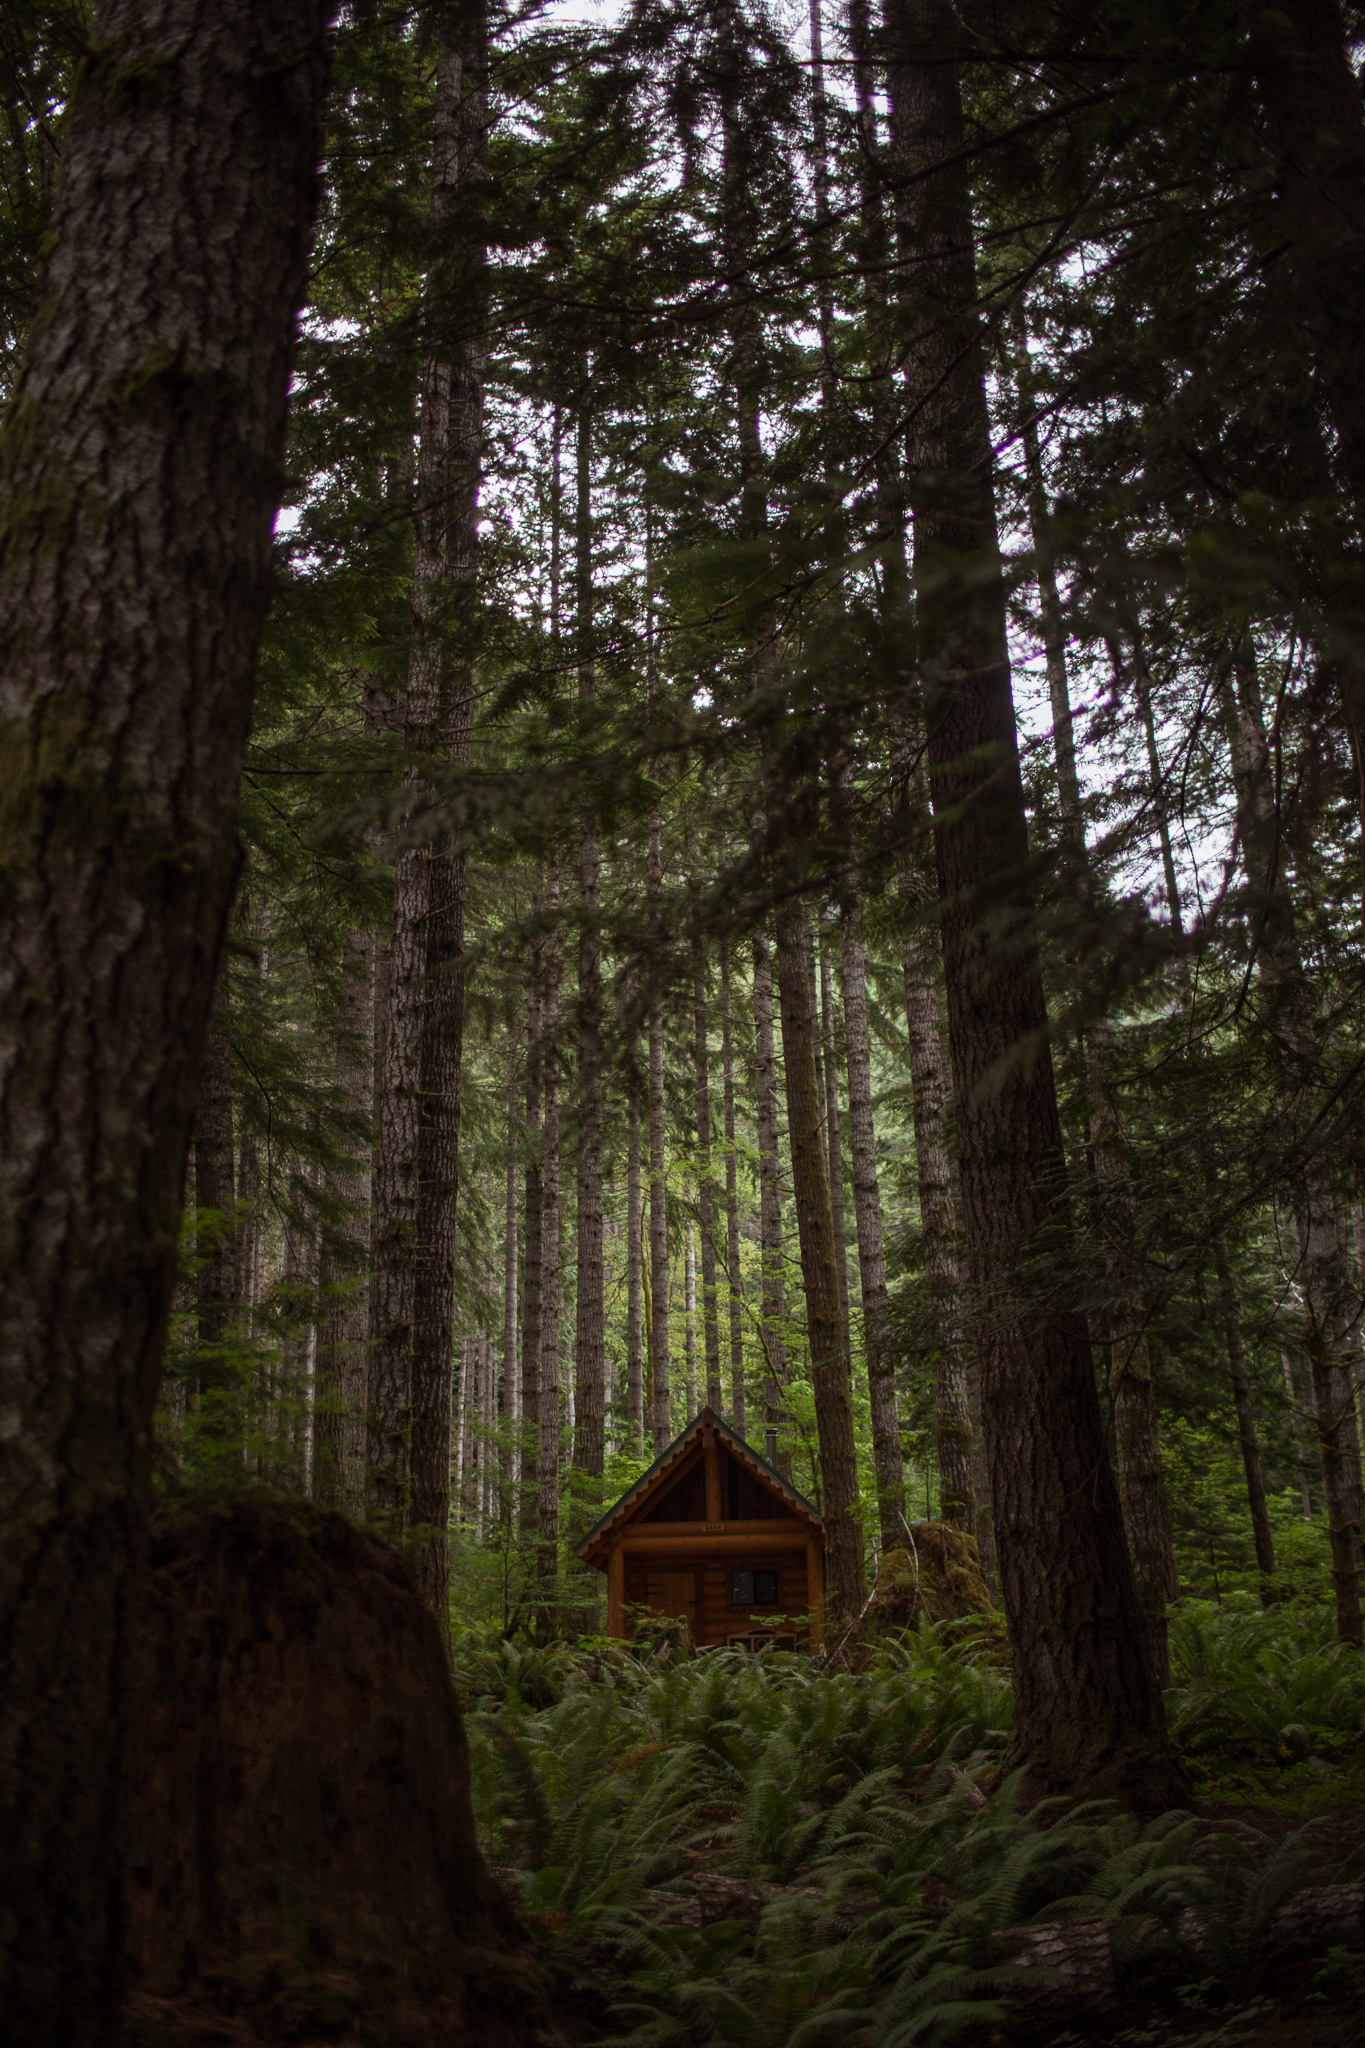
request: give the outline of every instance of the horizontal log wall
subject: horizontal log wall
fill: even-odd
[[[751,1552],[676,1552],[664,1555],[627,1550],[624,1563],[624,1595],[627,1607],[655,1605],[662,1597],[664,1576],[693,1573],[695,1613],[694,1637],[699,1646],[718,1646],[731,1634],[760,1629],[779,1616],[798,1619],[803,1640],[810,1603],[806,1556],[783,1546]],[[778,1576],[778,1600],[775,1607],[735,1607],[731,1605],[731,1573],[738,1571],[774,1571]]]

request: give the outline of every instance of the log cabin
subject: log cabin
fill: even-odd
[[[824,1536],[819,1512],[707,1406],[600,1519],[578,1546],[577,1557],[608,1575],[608,1636],[628,1640],[634,1617],[643,1611],[686,1619],[697,1647],[741,1646],[752,1649],[771,1641],[782,1647],[819,1649],[823,1642]]]

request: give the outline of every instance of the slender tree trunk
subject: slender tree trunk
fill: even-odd
[[[194,1128],[196,1206],[200,1214],[213,1215],[212,1235],[199,1248],[201,1264],[196,1278],[198,1335],[201,1345],[221,1345],[228,1333],[235,1296],[236,1260],[233,1225],[235,1220],[235,1151],[227,986],[224,978],[217,992],[204,1042]],[[200,1393],[213,1392],[215,1404],[231,1410],[231,1390],[220,1362],[210,1360],[201,1370]],[[231,1427],[228,1413],[223,1414],[222,1428]]]
[[[972,1467],[972,1433],[963,1336],[962,1290],[958,1259],[956,1210],[948,1141],[948,1071],[940,1028],[938,948],[929,926],[917,918],[904,939],[904,985],[926,1302],[935,1357],[935,1444],[940,1477],[940,1517],[950,1525],[974,1532],[976,1509]],[[903,899],[914,904],[917,894],[910,869],[904,869],[899,883]]]
[[[1226,1235],[1220,1230],[1213,1241],[1220,1308],[1225,1332],[1231,1382],[1257,1565],[1261,1580],[1261,1603],[1268,1608],[1277,1602],[1273,1535],[1269,1518],[1262,1465],[1236,1293]]]
[[[511,1037],[508,1049],[507,1158],[505,1190],[502,1375],[499,1421],[502,1440],[501,1468],[510,1519],[520,1480],[519,1438],[521,1414],[521,1380],[517,1346],[518,1320],[518,1225],[517,1108],[519,1081],[517,1040]]]
[[[812,1385],[820,1450],[827,1600],[832,1626],[850,1625],[865,1604],[866,1588],[848,1354],[844,1344],[833,1221],[816,1075],[817,1021],[813,1004],[809,928],[801,901],[789,900],[777,913],[777,967],[792,1174],[805,1296]]]
[[[368,1150],[329,1176],[328,1193],[352,1217],[353,1242],[339,1241],[331,1230],[324,1233],[320,1249],[319,1274],[323,1319],[318,1330],[315,1372],[313,1497],[358,1518],[364,1510],[367,1301],[359,1285],[349,1296],[340,1290],[368,1262],[370,1177]],[[348,935],[343,971],[342,1043],[338,1079],[355,1114],[368,1123],[372,1114],[374,1002],[372,933],[355,930]]]
[[[263,1177],[260,1151],[254,1134],[245,1128],[239,1134],[236,1180],[237,1218],[233,1236],[235,1267],[231,1297],[248,1332],[255,1327],[255,1313],[263,1303],[265,1254],[264,1181],[269,1175],[270,1162],[267,1155]],[[256,982],[264,984],[268,971],[270,916],[269,899],[258,889],[240,891],[234,916],[241,942],[253,956]]]
[[[1254,650],[1247,642],[1235,650],[1226,704],[1252,923],[1257,938],[1275,1078],[1288,1135],[1302,1134],[1286,1175],[1298,1241],[1297,1282],[1302,1304],[1300,1339],[1310,1370],[1328,1521],[1338,1637],[1360,1646],[1363,1634],[1360,1588],[1361,1540],[1365,1511],[1351,1366],[1355,1305],[1337,1219],[1333,1159],[1321,1141],[1313,1143],[1314,1108],[1325,1088],[1312,1012],[1312,983],[1304,974],[1292,899],[1282,874],[1270,749],[1263,719]]]
[[[1106,1317],[1112,1356],[1110,1376],[1121,1501],[1142,1620],[1144,1643],[1155,1675],[1163,1687],[1171,1682],[1165,1606],[1180,1595],[1167,1518],[1164,1475],[1143,1305],[1131,1271],[1136,1224],[1124,1137],[1106,1074],[1107,1034],[1098,1020],[1090,1031],[1087,1052],[1088,1086],[1092,1108],[1089,1137],[1097,1194],[1097,1214],[1113,1290]]]
[[[1293,1192],[1305,1317],[1302,1339],[1310,1370],[1331,1555],[1338,1638],[1360,1647],[1364,1638],[1360,1595],[1361,1536],[1365,1521],[1360,1454],[1347,1327],[1350,1316],[1330,1194],[1324,1185],[1325,1175],[1318,1171],[1300,1181]]]
[[[781,1394],[786,1380],[784,1276],[782,1246],[782,1216],[771,960],[767,935],[761,932],[753,938],[753,1004],[755,1035],[755,1094],[760,1186],[760,1251],[762,1286],[761,1340],[764,1354],[765,1416],[770,1462],[786,1418]]]
[[[603,1245],[603,1143],[604,1121],[600,907],[601,850],[594,819],[585,811],[580,822],[580,916],[578,958],[577,1258],[573,1464],[589,1481],[588,1504],[599,1501],[605,1458],[605,1341]],[[576,584],[580,704],[590,704],[594,698],[591,485],[591,423],[585,410],[580,412],[577,436]]]
[[[1365,1306],[1362,1302],[1362,1284],[1365,1280],[1365,1207],[1358,1201],[1348,1204],[1349,1213],[1343,1213],[1341,1223],[1343,1257],[1349,1271],[1354,1253],[1355,1310],[1350,1327],[1352,1341],[1353,1369],[1358,1414],[1365,1427],[1365,1332],[1362,1327]]]
[[[820,1004],[821,1033],[824,1049],[825,1104],[828,1166],[837,1269],[846,1353],[851,1361],[852,1353],[850,1309],[849,1304],[847,1235],[843,1183],[843,1160],[838,1080],[837,1038],[832,997],[828,947],[822,942],[819,948]]]
[[[444,1631],[448,1626],[448,1525],[466,861],[464,849],[439,836],[401,848],[396,863],[384,1085],[379,1114],[380,1156],[371,1350],[369,1472],[372,1513],[396,1536],[420,1530],[414,1557],[422,1594]],[[405,717],[409,753],[467,758],[472,720],[472,649],[484,376],[482,202],[486,149],[486,36],[477,6],[460,16],[461,42],[442,46],[436,68],[430,220],[441,251],[429,277],[417,491],[411,647]],[[430,782],[415,762],[408,779],[415,814],[429,798]],[[448,651],[455,625],[461,629],[459,658]]]
[[[650,1262],[651,1321],[650,1348],[653,1403],[651,1419],[655,1456],[661,1454],[672,1436],[670,1386],[664,1077],[662,1000],[657,990],[651,994],[649,1009]],[[662,885],[657,811],[650,822],[650,886],[655,895]],[[651,967],[651,980],[659,973],[657,963]]]
[[[727,1289],[730,1344],[731,1418],[736,1431],[743,1439],[746,1426],[746,1392],[744,1378],[737,1155],[736,1142],[732,1017],[731,959],[728,939],[722,939],[720,949],[720,976],[722,1039],[723,1124],[726,1153]]]
[[[627,1066],[627,1358],[626,1425],[628,1449],[633,1456],[641,1455],[644,1443],[644,1328],[642,1284],[643,1224],[641,1191],[640,1114],[638,1076],[632,1047]]]
[[[496,1355],[491,1335],[485,1333],[483,1340],[483,1367],[480,1415],[482,1454],[481,1462],[482,1478],[480,1505],[481,1528],[486,1535],[491,1535],[495,1522],[495,1437],[498,1404]]]
[[[868,1382],[878,1498],[880,1540],[883,1552],[904,1543],[905,1488],[894,1373],[887,1319],[888,1304],[872,1103],[871,1070],[861,906],[855,869],[845,873],[841,912],[841,941],[848,1082],[850,1145],[864,1331],[864,1355]]]
[[[1306,1453],[1304,1439],[1305,1407],[1301,1397],[1295,1360],[1288,1348],[1281,1352],[1282,1370],[1291,1419],[1291,1425],[1299,1483],[1303,1519],[1311,1521],[1314,1515],[1310,1473],[1310,1462]]]
[[[711,1174],[711,1125],[709,1043],[705,969],[700,947],[694,956],[694,1069],[697,1160],[703,1335],[706,1370],[706,1402],[717,1415],[723,1413],[717,1298],[714,1189]]]
[[[541,1400],[543,1197],[543,1074],[545,1049],[543,988],[544,974],[544,932],[539,922],[540,900],[532,898],[532,917],[536,921],[528,958],[526,1057],[526,1124],[528,1147],[524,1178],[525,1223],[523,1236],[521,1453],[519,1526],[523,1537],[534,1537],[539,1523],[539,1451]]]
[[[179,1214],[218,957],[237,876],[236,805],[282,475],[288,367],[305,281],[327,70],[327,8],[305,0],[264,10],[239,0],[129,0],[96,8],[65,115],[46,273],[5,425],[0,480],[0,708],[5,728],[5,884],[0,893],[0,1376],[0,2038],[32,2048],[94,2048],[115,2038],[123,1949],[122,1755],[158,1381],[174,1283]]]
[[[1137,1228],[1126,1142],[1110,1079],[1110,1041],[1103,1018],[1090,1025],[1085,1042],[1090,1151],[1096,1186],[1096,1213],[1111,1290],[1104,1317],[1110,1345],[1110,1384],[1121,1501],[1141,1611],[1144,1642],[1159,1684],[1171,1682],[1165,1606],[1180,1593],[1169,1529],[1157,1409],[1145,1328],[1146,1309],[1134,1260]],[[1056,580],[1049,509],[1031,397],[1026,340],[1021,336],[1019,377],[1029,504],[1053,724],[1053,750],[1058,779],[1063,872],[1077,901],[1089,905],[1096,892],[1086,841],[1075,749],[1063,622]],[[1146,667],[1139,694],[1163,855],[1169,913],[1177,936],[1180,931],[1180,898],[1171,845]]]
[[[559,881],[554,857],[546,865],[545,896],[548,925],[544,945],[543,1071],[544,1135],[542,1163],[541,1318],[538,1474],[538,1558],[544,1613],[553,1602],[558,1572],[560,1449],[561,1414],[560,1409],[560,1067],[559,1063],[561,944],[558,921]]]
[[[1166,1739],[1159,1686],[1142,1650],[1137,1599],[1083,1321],[1052,1300],[1046,1276],[1069,1236],[1069,1207],[1029,875],[1029,855],[1011,690],[958,69],[961,26],[946,0],[886,0],[901,249],[913,268],[913,295],[903,313],[915,411],[909,437],[909,490],[915,517],[915,576],[965,1231],[978,1310],[976,1337],[998,1559],[1013,1656],[1016,1714],[1012,1754],[1041,1788],[1107,1791],[1144,1806],[1178,1804],[1189,1790]]]
[[[689,1218],[685,1235],[684,1278],[685,1421],[688,1425],[694,1420],[698,1411],[696,1322],[696,1257],[694,1229]]]

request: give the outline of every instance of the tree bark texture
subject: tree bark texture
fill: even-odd
[[[825,1549],[827,1611],[833,1628],[851,1626],[867,1598],[851,1396],[851,1378],[838,1283],[835,1240],[816,1073],[818,1023],[814,1007],[808,920],[803,903],[791,898],[777,913],[777,966],[792,1178],[805,1297],[812,1387],[819,1440]]]
[[[1302,1519],[1312,1521],[1314,1514],[1310,1473],[1310,1462],[1305,1446],[1307,1416],[1300,1389],[1296,1355],[1286,1348],[1281,1351],[1281,1365],[1291,1422],[1300,1492]]]
[[[904,1543],[905,1488],[894,1373],[887,1322],[888,1302],[871,1086],[871,1069],[861,905],[855,873],[846,873],[841,913],[841,943],[848,1086],[850,1147],[863,1315],[863,1348],[869,1393],[882,1551]]]
[[[722,939],[720,947],[720,997],[722,1036],[723,1127],[726,1152],[727,1293],[730,1355],[731,1419],[736,1431],[743,1439],[746,1425],[746,1396],[744,1369],[737,1156],[736,1152],[731,967],[729,940]]]
[[[198,1336],[201,1346],[222,1345],[232,1319],[236,1270],[234,1240],[236,1180],[229,1014],[225,979],[219,984],[204,1041],[194,1125],[195,1193],[197,1211],[213,1215],[212,1236],[198,1245],[200,1265],[196,1280]],[[211,1359],[201,1368],[200,1393],[213,1389],[220,1400],[227,1400],[229,1391]]]
[[[371,1514],[395,1540],[411,1539],[423,1594],[443,1626],[447,1619],[449,1485],[461,1064],[466,853],[430,815],[432,786],[421,756],[467,759],[471,734],[478,497],[482,458],[484,373],[482,203],[486,150],[486,50],[483,17],[477,6],[461,14],[461,40],[442,45],[436,67],[430,222],[436,254],[427,282],[410,655],[404,733],[410,755],[408,842],[397,852],[383,1085],[378,1106],[379,1166],[374,1238],[368,1463]]]
[[[643,1226],[641,1186],[640,1093],[638,1073],[632,1045],[627,1063],[627,1340],[626,1425],[627,1445],[632,1455],[639,1455],[644,1446],[644,1325],[642,1292]]]
[[[652,990],[648,1014],[650,1190],[650,1293],[652,1306],[650,1352],[653,1402],[651,1420],[655,1457],[663,1451],[672,1436],[671,1424],[665,1128],[663,1009],[660,993]],[[662,875],[658,813],[652,815],[650,833],[650,889],[657,897]]]
[[[723,1413],[724,1403],[721,1376],[717,1295],[716,1228],[714,1190],[711,1171],[711,1112],[707,994],[704,961],[699,947],[694,958],[694,1093],[697,1139],[697,1162],[703,1338],[706,1373],[706,1402],[717,1415]]]
[[[940,1027],[939,948],[919,906],[928,890],[919,889],[909,866],[899,880],[901,897],[918,908],[904,941],[903,968],[926,1306],[935,1361],[935,1440],[940,1479],[940,1516],[947,1524],[973,1532],[977,1515],[972,1465],[972,1429],[964,1354],[962,1285],[958,1254],[957,1218],[948,1137],[948,1073]]]
[[[560,1274],[561,1270],[560,1187],[560,1058],[559,1054],[561,959],[558,870],[552,855],[545,872],[546,932],[543,951],[542,1082],[544,1108],[542,1166],[541,1311],[538,1477],[538,1572],[546,1597],[551,1597],[558,1573],[560,1448]]]
[[[1101,1016],[1088,1029],[1085,1046],[1090,1148],[1096,1191],[1095,1212],[1111,1291],[1104,1315],[1111,1355],[1110,1386],[1121,1502],[1141,1612],[1144,1642],[1153,1671],[1163,1688],[1171,1681],[1165,1606],[1180,1593],[1169,1529],[1157,1409],[1146,1334],[1146,1306],[1134,1261],[1137,1228],[1126,1142],[1111,1083],[1108,1022]],[[1076,763],[1065,641],[1049,535],[1049,513],[1035,421],[1026,402],[1023,428],[1030,513],[1045,643],[1061,816],[1061,851],[1081,902],[1093,901],[1095,890],[1087,848]],[[1179,932],[1180,905],[1148,688],[1139,688],[1153,777],[1152,795],[1162,837],[1170,918]],[[1027,396],[1026,367],[1020,378]]]
[[[47,273],[0,447],[0,721],[5,733],[4,887],[0,891],[0,1891],[0,2036],[31,2048],[110,2040],[119,1978],[121,1745],[153,1410],[174,1283],[178,1220],[217,961],[237,874],[236,802],[282,477],[288,369],[306,274],[326,76],[328,8],[316,0],[111,0],[96,10],[65,125]]]
[[[1315,1107],[1326,1089],[1312,1013],[1313,985],[1303,968],[1291,894],[1283,877],[1272,755],[1264,723],[1254,650],[1246,641],[1235,652],[1225,696],[1250,916],[1256,933],[1274,1073],[1287,1134],[1293,1146],[1285,1173],[1298,1238],[1297,1291],[1301,1304],[1299,1343],[1309,1365],[1327,1514],[1338,1637],[1359,1646],[1362,1641],[1361,1542],[1365,1511],[1351,1366],[1356,1305],[1337,1221],[1334,1160],[1321,1134],[1314,1135]]]
[[[1106,1791],[1146,1807],[1179,1803],[1188,1787],[1166,1739],[1159,1687],[1142,1650],[1137,1599],[1083,1320],[1054,1295],[1056,1264],[1067,1248],[1071,1223],[1028,868],[1029,854],[1010,680],[958,66],[961,25],[946,0],[886,0],[900,247],[909,291],[900,311],[914,407],[908,435],[909,494],[915,517],[914,566],[964,1225],[973,1283],[982,1408],[1002,1590],[1011,1639],[1017,1713],[1011,1753],[1042,1789]]]
[[[683,1307],[684,1313],[685,1402],[684,1407],[684,1421],[687,1426],[695,1419],[698,1410],[697,1387],[696,1300],[696,1255],[694,1229],[689,1217],[685,1231]]]
[[[368,1150],[329,1175],[328,1195],[349,1216],[352,1241],[339,1241],[334,1228],[324,1232],[319,1252],[319,1278],[322,1306],[315,1361],[313,1499],[358,1517],[364,1512],[367,1305],[364,1292],[343,1293],[348,1278],[368,1262],[370,1176]],[[372,933],[354,930],[348,937],[343,965],[342,1045],[338,1080],[356,1117],[368,1124],[372,1115],[374,990]]]
[[[1097,1196],[1097,1217],[1103,1241],[1111,1293],[1105,1312],[1111,1350],[1110,1384],[1121,1501],[1142,1620],[1143,1638],[1152,1669],[1163,1688],[1171,1682],[1165,1606],[1180,1594],[1169,1530],[1155,1393],[1145,1329],[1146,1310],[1131,1266],[1136,1224],[1123,1130],[1108,1082],[1105,1058],[1109,1038],[1103,1020],[1096,1020],[1087,1039],[1087,1079],[1091,1111],[1089,1136]]]
[[[823,1056],[827,1161],[845,1349],[851,1361],[852,1351],[848,1274],[847,1234],[843,1182],[843,1154],[839,1100],[839,1066],[828,947],[823,940],[819,943],[819,1014]]]
[[[605,1352],[603,1238],[603,1011],[600,920],[601,852],[595,821],[588,811],[580,819],[579,858],[578,1024],[577,1239],[575,1364],[576,1408],[572,1463],[593,1482],[602,1480],[605,1455]],[[576,581],[580,704],[591,704],[596,691],[592,647],[593,614],[591,491],[591,422],[585,410],[578,420],[577,450]],[[589,1495],[594,1502],[600,1494],[600,1484]]]
[[[539,899],[532,899],[533,934],[529,949],[527,978],[526,1073],[525,1077],[527,1150],[524,1180],[525,1220],[523,1238],[521,1451],[520,1456],[520,1528],[523,1536],[534,1535],[538,1522],[538,1481],[541,1373],[543,1201],[543,970],[544,934],[538,920]]]
[[[137,1873],[125,1932],[132,1980],[127,2036],[187,2048],[215,2039],[399,2039],[409,2048],[542,2048],[556,2033],[537,1975],[481,1856],[469,1796],[470,1756],[441,1634],[402,1560],[368,1534],[307,1504],[258,1494],[210,1504],[162,1503],[152,1525],[148,1595],[131,1653],[129,1853]]]
[[[785,1304],[782,1241],[782,1196],[780,1172],[771,954],[766,933],[756,933],[753,942],[753,1002],[755,1041],[755,1094],[760,1197],[760,1253],[762,1284],[761,1339],[764,1357],[766,1427],[770,1437],[786,1425],[782,1391],[786,1381]]]
[[[1261,1603],[1268,1607],[1277,1602],[1273,1534],[1269,1518],[1262,1465],[1236,1291],[1226,1234],[1219,1230],[1214,1239],[1215,1267],[1231,1382],[1257,1565],[1261,1578]]]
[[[518,1345],[518,1189],[517,1110],[519,1083],[518,1060],[519,1047],[515,1037],[508,1048],[507,1160],[505,1179],[502,1374],[498,1419],[501,1437],[501,1471],[508,1503],[514,1500],[520,1480],[519,1435],[521,1412],[521,1387]]]

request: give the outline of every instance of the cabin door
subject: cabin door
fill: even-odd
[[[696,1610],[695,1571],[689,1570],[650,1575],[647,1604],[651,1611],[673,1618],[685,1618],[695,1636]]]

